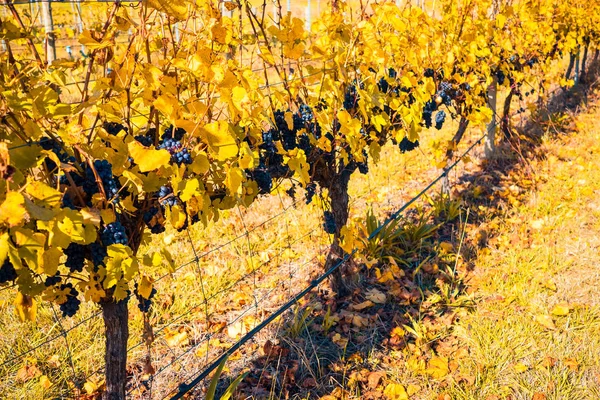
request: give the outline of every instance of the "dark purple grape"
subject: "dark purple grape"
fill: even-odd
[[[64,250],[64,254],[68,257],[65,262],[65,266],[68,267],[71,272],[82,272],[84,267],[85,259],[85,253],[84,255],[85,248],[84,246],[76,243],[72,243]]]
[[[324,212],[324,229],[326,233],[331,234],[335,234],[336,230],[336,225],[333,213],[328,210]]]
[[[10,281],[14,281],[16,280],[18,276],[13,264],[12,264],[8,258],[6,258],[0,268],[0,284],[5,284]]]
[[[102,243],[105,247],[107,247],[113,244],[120,244],[127,245],[128,239],[124,227],[119,221],[108,224],[102,230],[100,235]]]

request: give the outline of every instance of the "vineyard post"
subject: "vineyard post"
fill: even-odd
[[[127,373],[126,369],[127,357],[127,344],[129,335],[128,318],[128,309],[126,300],[118,301],[111,299],[101,304],[103,318],[105,326],[105,383],[106,387],[103,396],[103,400],[123,400],[127,397],[125,392]]]
[[[45,33],[45,43],[46,57],[48,64],[51,64],[56,58],[55,38],[54,31],[52,13],[52,8],[51,6],[52,0],[46,1],[41,1],[42,15],[44,23]]]
[[[286,4],[287,8],[287,12],[290,12],[291,10],[291,0],[287,0]]]
[[[489,159],[493,157],[495,150],[495,136],[497,124],[495,116],[496,116],[497,102],[497,81],[495,77],[493,81],[488,88],[487,94],[488,100],[488,104],[492,112],[492,119],[487,126],[487,131],[484,148],[485,150],[485,157]]]

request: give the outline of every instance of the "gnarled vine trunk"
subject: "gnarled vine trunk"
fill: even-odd
[[[502,118],[501,123],[501,129],[504,135],[504,138],[507,139],[511,137],[510,118],[510,110],[512,99],[514,95],[514,91],[512,88],[504,101]]]
[[[108,301],[101,304],[102,311],[105,328],[105,341],[106,345],[105,352],[105,370],[106,388],[103,396],[103,400],[124,400],[126,397],[126,381],[127,343],[129,334],[128,323],[128,314],[127,301],[113,302],[115,301]]]
[[[331,204],[331,211],[333,215],[336,226],[332,244],[329,251],[325,265],[325,272],[340,263],[346,255],[344,251],[340,246],[340,231],[342,227],[346,225],[349,214],[349,204],[348,187],[351,174],[350,170],[344,170],[331,180],[328,187]],[[334,292],[341,297],[347,295],[349,291],[344,279],[344,265],[342,265],[333,272],[331,285]]]
[[[565,79],[570,79],[573,68],[575,63],[576,55],[577,54],[571,53],[570,55],[570,59],[569,64],[567,70],[565,74]]]

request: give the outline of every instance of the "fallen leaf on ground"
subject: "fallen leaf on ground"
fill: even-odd
[[[566,366],[574,372],[576,372],[578,371],[579,363],[573,358],[566,358],[568,359],[564,359],[563,362],[565,365]]]
[[[438,379],[442,378],[450,373],[449,369],[448,360],[446,357],[439,357],[435,356],[430,359],[428,366],[425,372],[434,378]]]
[[[386,386],[384,391],[384,395],[390,400],[408,400],[409,398],[404,386],[400,384],[391,383]]]
[[[386,302],[387,296],[382,292],[377,289],[371,289],[365,294],[366,299],[371,301],[374,303],[379,304],[383,304]]]
[[[386,373],[382,371],[377,371],[379,372],[372,372],[368,375],[367,384],[370,389],[375,389],[386,375]]]
[[[562,303],[563,304],[557,304],[553,309],[551,312],[553,315],[560,316],[564,316],[568,315],[570,311],[570,307],[566,304]]]
[[[352,305],[350,307],[351,309],[356,311],[360,311],[367,308],[371,307],[375,304],[371,301],[369,300],[367,300],[363,302],[358,304]]]
[[[537,315],[535,318],[536,322],[537,322],[544,327],[550,330],[552,330],[556,329],[556,327],[550,315]]]
[[[542,393],[538,392],[537,392],[533,394],[532,400],[546,400],[546,395]]]
[[[513,368],[515,372],[520,373],[527,371],[529,368],[529,367],[521,363],[515,364]]]

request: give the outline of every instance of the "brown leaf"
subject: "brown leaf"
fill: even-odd
[[[372,301],[368,300],[358,304],[352,305],[350,305],[350,309],[357,311],[361,311],[362,310],[373,306],[374,304]]]
[[[16,380],[19,382],[26,382],[32,379],[38,375],[42,373],[41,372],[35,365],[25,365],[19,369],[16,376]]]
[[[546,398],[547,398],[545,394],[539,392],[535,392],[532,398],[532,400],[546,400]]]
[[[574,358],[566,358],[568,359],[564,359],[563,362],[571,371],[576,372],[578,371],[579,364],[578,363]]]
[[[371,372],[368,377],[367,384],[368,388],[373,389],[375,389],[386,375],[386,373],[382,371],[377,371],[379,372]]]
[[[302,385],[301,386],[305,388],[313,388],[317,387],[317,383],[315,379],[313,378],[306,378],[302,383]]]

